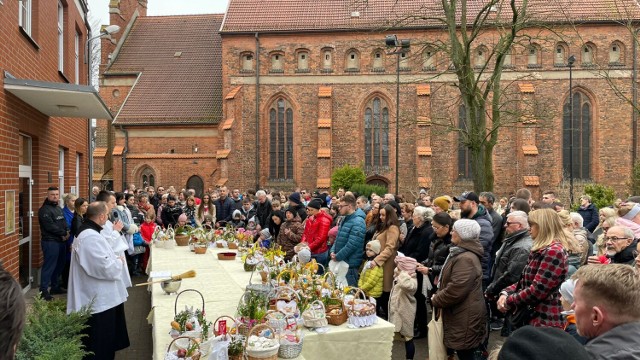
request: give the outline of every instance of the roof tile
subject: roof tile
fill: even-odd
[[[229,92],[225,98],[225,100],[229,100],[234,99],[238,92],[241,90],[242,86],[237,86]]]
[[[94,149],[93,156],[94,158],[99,157],[103,157],[105,156],[107,152],[107,148],[105,147],[97,147]]]
[[[538,155],[539,153],[537,147],[534,145],[523,145],[522,148],[524,155]]]
[[[539,177],[537,176],[525,176],[523,177],[524,181],[524,185],[527,186],[539,186],[540,184]]]
[[[216,156],[217,159],[227,159],[231,151],[230,149],[225,149],[227,150],[218,150]]]
[[[425,146],[421,147],[417,147],[417,152],[418,156],[432,156],[432,151],[431,147]]]
[[[318,178],[317,181],[317,188],[323,189],[324,188],[329,188],[331,183],[331,179],[329,178]]]
[[[267,31],[311,31],[324,30],[335,31],[355,29],[423,28],[428,27],[440,27],[443,14],[442,2],[438,0],[379,0],[357,1],[333,0],[230,0],[225,18],[220,30],[223,33]],[[587,21],[611,21],[640,19],[640,10],[635,0],[529,0],[527,14],[531,18],[548,22]],[[470,25],[486,2],[482,1],[468,1],[467,6],[467,15]],[[509,6],[509,2],[505,2],[492,19],[508,21],[512,15]],[[523,0],[516,0],[516,5],[520,6]],[[358,13],[359,17],[351,17],[354,12]],[[460,18],[461,14],[457,14],[456,19]]]
[[[112,155],[122,155],[124,151],[124,146],[114,146],[114,148],[112,152]]]
[[[318,122],[318,128],[331,128],[332,123],[332,119],[328,118],[330,119],[319,119]]]
[[[233,124],[234,120],[235,119],[231,118],[224,121],[222,128],[224,130],[230,130]]]
[[[331,149],[329,148],[319,148],[317,152],[317,157],[320,158],[330,158],[331,156]]]
[[[224,185],[228,182],[228,178],[222,178],[217,181],[216,185],[221,187],[222,186],[226,186]]]
[[[534,85],[531,83],[521,83],[519,84],[518,84],[520,92],[523,93],[535,93]]]
[[[115,60],[105,73],[106,78],[111,74],[134,71],[140,73],[139,77],[113,123],[130,125],[137,124],[162,125],[173,124],[218,124],[222,119],[222,57],[221,38],[216,30],[220,27],[224,15],[219,14],[211,15],[191,15],[138,17],[126,38]],[[181,52],[181,56],[175,57],[176,52]]]
[[[318,97],[323,98],[327,98],[332,96],[332,87],[328,86],[322,86],[319,88]]]
[[[431,94],[430,85],[428,84],[418,84],[416,88],[416,92],[418,96],[430,96]]]

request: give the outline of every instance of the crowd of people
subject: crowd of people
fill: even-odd
[[[632,198],[598,210],[587,195],[582,195],[578,211],[565,210],[553,191],[545,192],[540,201],[535,201],[528,190],[523,188],[507,199],[488,192],[432,197],[424,190],[411,202],[393,194],[372,194],[368,197],[339,189],[335,195],[298,189],[291,192],[210,189],[198,198],[194,190],[157,187],[131,188],[114,193],[94,188],[89,200],[66,194],[63,209],[58,206],[60,192],[52,187],[39,213],[44,261],[40,290],[44,299],[67,292],[69,313],[92,302],[93,312],[85,340],[88,349],[96,354],[112,354],[129,345],[123,308],[132,277],[144,273],[155,227],[208,226],[212,228],[230,225],[254,229],[263,245],[278,244],[285,251],[287,261],[293,258],[297,245],[303,243],[310,249],[311,257],[328,269],[330,264],[343,264],[348,285],[358,287],[376,300],[378,316],[389,320],[404,340],[407,360],[415,355],[414,339],[426,337],[429,310],[442,313],[444,341],[450,359],[523,358],[510,355],[520,343],[559,334],[543,328],[559,328],[562,341],[574,341],[592,357],[614,359],[640,359],[640,339],[629,335],[640,329],[640,291],[638,245],[640,234],[640,199]],[[488,332],[497,331],[508,338],[502,349],[489,354]],[[540,342],[538,350],[545,353]]]

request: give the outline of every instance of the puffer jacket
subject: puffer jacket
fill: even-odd
[[[483,205],[478,205],[478,210],[472,219],[477,221],[481,228],[480,237],[480,242],[482,245],[484,251],[481,262],[483,273],[483,281],[489,282],[491,278],[491,270],[490,266],[491,262],[491,251],[493,244],[493,235],[492,218],[486,211]]]
[[[38,218],[40,226],[41,240],[46,241],[52,241],[63,242],[66,235],[69,229],[63,213],[63,210],[59,207],[57,202],[51,202],[46,199],[38,212]]]
[[[298,216],[297,216],[291,220],[287,220],[281,224],[279,233],[276,242],[281,246],[283,251],[286,253],[285,258],[286,261],[290,261],[295,254],[294,248],[300,241],[304,232],[304,228]]]
[[[383,268],[378,266],[371,268],[368,266],[370,262],[365,262],[365,266],[364,266],[359,278],[358,283],[358,287],[365,292],[366,296],[377,298],[381,296],[383,291]]]
[[[533,306],[534,314],[528,325],[564,328],[565,322],[561,314],[562,310],[558,288],[566,278],[569,269],[567,252],[559,242],[555,241],[547,247],[531,252],[526,265],[518,282],[504,289],[508,295],[506,301],[507,308],[513,311],[517,308],[527,306]]]
[[[183,212],[182,208],[177,204],[172,207],[168,205],[164,205],[162,212],[162,220],[163,226],[167,227],[170,225],[173,227],[175,227],[179,217]]]
[[[444,238],[439,238],[435,232],[432,235],[430,250],[427,260],[424,262],[425,266],[430,267],[429,278],[435,287],[436,282],[436,278],[440,275],[442,268],[449,253],[451,246],[451,236],[448,232]]]
[[[497,252],[492,272],[493,282],[487,287],[486,294],[492,298],[496,298],[502,290],[518,281],[522,273],[523,268],[526,266],[532,245],[532,239],[527,229],[523,229],[513,234],[504,239],[502,247]]]
[[[328,248],[327,244],[329,231],[331,228],[332,219],[330,215],[320,210],[316,215],[307,218],[305,224],[303,236],[301,241],[308,243],[312,254],[321,254],[326,252]]]
[[[432,298],[433,308],[442,308],[442,315],[444,335],[444,343],[448,348],[456,350],[463,350],[475,348],[483,342],[487,334],[486,323],[486,308],[482,290],[482,282],[483,274],[480,260],[484,251],[481,243],[477,239],[468,241],[462,241],[456,246],[452,247],[441,273],[439,288]]]
[[[350,268],[358,269],[362,262],[363,254],[365,230],[365,214],[359,207],[355,212],[349,215],[345,216],[340,225],[336,239],[331,249],[331,253],[335,253],[337,261],[344,261],[348,263]]]

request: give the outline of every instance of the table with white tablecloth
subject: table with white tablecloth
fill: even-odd
[[[197,271],[196,277],[182,280],[180,291],[194,289],[202,293],[205,301],[205,308],[207,319],[213,321],[223,315],[234,316],[239,301],[250,281],[251,273],[244,271],[239,255],[235,260],[218,261],[217,252],[231,250],[211,248],[204,254],[196,254],[190,251],[188,247],[176,247],[172,249],[153,248],[148,271],[170,271],[174,276],[192,269]],[[374,326],[363,328],[349,328],[346,323],[340,326],[328,326],[329,332],[322,334],[305,329],[303,350],[300,359],[312,360],[319,359],[390,359],[394,333],[393,325],[381,319]],[[163,360],[171,338],[169,334],[171,322],[175,314],[174,306],[176,299],[176,294],[166,295],[158,283],[151,286],[152,312],[150,318],[153,326],[154,360]],[[202,308],[202,300],[196,292],[188,291],[179,297],[177,306],[179,312],[185,305]]]

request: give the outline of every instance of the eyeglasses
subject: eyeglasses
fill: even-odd
[[[446,226],[432,226],[432,227],[435,231],[439,231],[441,229],[445,227]]]
[[[509,226],[513,224],[520,224],[516,222],[511,222],[507,221],[505,224],[507,225],[505,226]]]
[[[345,204],[341,205],[338,205],[339,208],[341,208],[349,206],[349,204]]]
[[[607,236],[603,239],[605,239],[605,241],[616,241],[623,240],[627,240],[630,238],[623,237],[609,236],[611,237]]]

